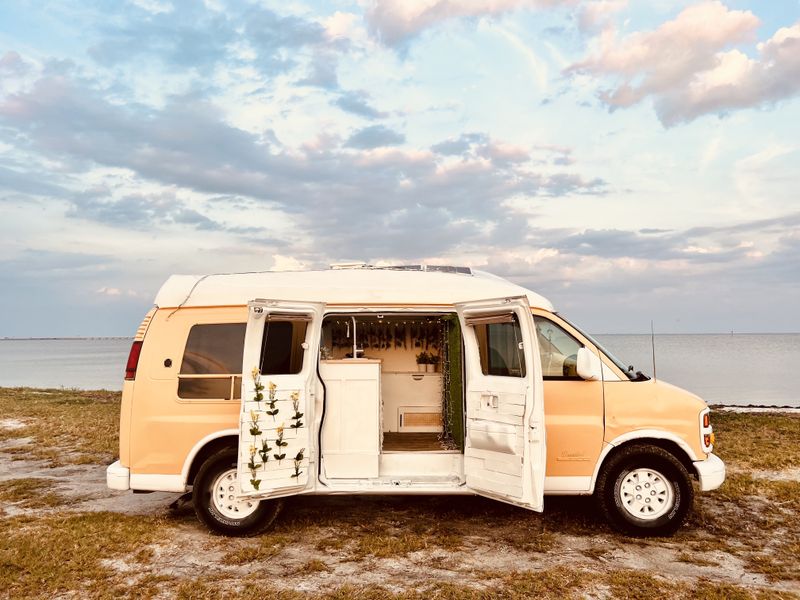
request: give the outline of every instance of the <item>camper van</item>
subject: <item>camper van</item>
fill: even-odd
[[[107,485],[114,490],[191,492],[197,517],[214,532],[226,535],[254,535],[271,526],[285,497],[301,494],[472,494],[542,512],[545,495],[594,495],[599,512],[616,530],[637,536],[672,534],[692,509],[694,492],[717,489],[726,477],[724,463],[713,453],[714,439],[708,406],[697,396],[631,369],[561,315],[544,297],[496,276],[462,267],[414,266],[383,268],[364,265],[305,272],[270,272],[169,277],[137,331],[126,367],[121,406],[120,459],[107,468]]]

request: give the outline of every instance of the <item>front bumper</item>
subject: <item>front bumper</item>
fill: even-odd
[[[726,472],[726,468],[724,462],[717,456],[712,453],[708,455],[707,459],[693,462],[696,470],[701,491],[710,491],[719,488],[725,480]]]
[[[108,466],[106,471],[107,487],[113,490],[126,490],[130,489],[130,472],[129,468],[122,466],[120,461],[116,461]]]

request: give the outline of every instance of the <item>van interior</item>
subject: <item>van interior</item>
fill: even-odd
[[[462,340],[458,319],[455,314],[342,314],[327,315],[322,323],[319,370],[325,396],[321,438],[322,476],[329,480],[397,477],[461,479],[464,438],[464,406]]]

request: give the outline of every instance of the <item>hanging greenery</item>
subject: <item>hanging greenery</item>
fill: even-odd
[[[426,317],[412,318],[387,318],[379,320],[375,319],[357,318],[354,327],[352,318],[344,317],[326,320],[324,327],[329,329],[332,348],[353,348],[353,331],[356,331],[357,343],[360,348],[379,350],[416,348],[427,352],[441,348],[441,319]]]

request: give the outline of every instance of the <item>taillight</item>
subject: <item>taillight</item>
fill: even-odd
[[[125,376],[125,380],[134,380],[135,378],[137,368],[143,342],[141,341],[133,341],[126,366]]]

